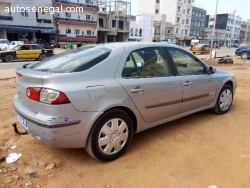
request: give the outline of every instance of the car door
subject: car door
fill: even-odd
[[[183,97],[182,101],[181,112],[185,112],[206,106],[210,104],[215,100],[215,96],[217,89],[218,84],[216,79],[211,75],[207,73],[207,67],[196,57],[184,50],[172,47],[167,47],[168,51],[172,57],[172,61],[176,68],[177,74],[177,78],[181,81],[183,92]]]
[[[20,46],[20,48],[16,50],[16,55],[17,59],[28,59],[29,57],[29,46],[27,45],[24,45]]]
[[[40,53],[41,55],[41,50],[39,46],[37,45],[30,45],[30,58],[35,59],[39,59]]]
[[[173,76],[171,72],[161,48],[157,47],[151,47],[149,48],[144,48],[135,50],[130,53],[128,52],[123,54],[121,65],[122,67],[122,72],[117,73],[116,79],[121,85],[125,90],[132,100],[145,121],[148,122],[154,122],[177,114],[180,112],[182,96],[182,91],[181,84],[180,80]]]

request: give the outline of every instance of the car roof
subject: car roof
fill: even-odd
[[[180,48],[179,46],[171,44],[164,43],[148,42],[118,42],[116,43],[110,43],[101,45],[97,45],[97,46],[101,46],[105,47],[114,48],[124,47],[124,48],[133,46],[136,47],[141,48],[145,47],[162,46],[175,47]]]

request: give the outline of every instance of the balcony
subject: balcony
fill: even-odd
[[[92,36],[86,35],[88,36],[83,35],[69,34],[59,34],[58,37],[59,42],[89,42],[93,43],[97,42],[97,38],[96,36]]]
[[[55,1],[54,6],[61,6],[66,8],[67,7],[83,7],[83,10],[95,12],[97,12],[97,6],[92,4],[84,3],[86,4],[80,3],[78,3],[65,0],[53,0]]]
[[[161,21],[154,21],[154,26],[160,26],[161,25]]]
[[[11,16],[6,16],[0,15],[0,20],[6,20],[13,21],[13,17]]]
[[[86,26],[90,26],[97,27],[97,23],[96,21],[88,20],[75,19],[67,18],[62,18],[58,17],[57,20],[58,18],[58,22],[59,24],[72,25]]]
[[[52,24],[52,20],[50,19],[41,19],[37,18],[37,23],[45,23]]]
[[[174,34],[173,34],[167,33],[169,34],[165,34],[165,38],[174,38]]]
[[[154,37],[160,37],[160,33],[156,32],[154,33]]]

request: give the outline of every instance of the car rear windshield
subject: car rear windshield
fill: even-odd
[[[94,66],[104,60],[108,57],[111,51],[111,49],[104,47],[96,47],[87,49],[83,47],[84,48],[79,48],[65,52],[47,59],[31,66],[30,68],[34,70],[41,71],[57,73],[63,73],[78,72],[86,70]]]

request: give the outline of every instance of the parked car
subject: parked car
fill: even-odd
[[[210,67],[187,50],[178,46],[161,43],[112,43],[87,49],[83,47],[71,50],[38,63],[29,67],[20,68],[16,69],[16,83],[17,93],[13,100],[13,104],[17,118],[24,129],[34,137],[40,141],[59,148],[85,148],[90,155],[99,160],[108,161],[118,158],[127,148],[131,141],[133,134],[173,120],[189,115],[202,110],[211,109],[217,114],[224,114],[228,112],[232,104],[237,84],[235,77],[232,73]]]
[[[34,39],[32,40],[28,43],[33,44],[38,44],[44,48],[47,49],[54,49],[54,45],[50,43],[43,39]]]
[[[30,59],[43,60],[47,57],[55,55],[54,54],[52,49],[45,49],[38,45],[34,44],[26,44],[24,45],[18,45],[11,50],[3,51],[0,52],[0,60],[4,61],[5,62],[11,62],[15,59]]]
[[[250,55],[250,43],[243,43],[236,49],[235,54],[235,55],[240,56],[241,56],[242,59],[249,59]]]
[[[9,49],[9,45],[10,41],[7,39],[0,39],[0,51]]]
[[[9,49],[11,49],[18,45],[23,45],[24,43],[24,41],[11,41],[9,44]]]
[[[199,44],[195,46],[191,46],[190,50],[194,53],[193,54],[197,53],[206,54],[204,53],[209,53],[211,48],[207,45],[209,44]]]

